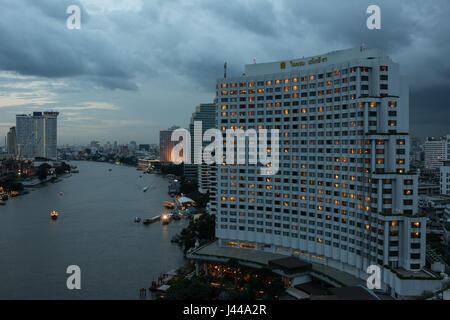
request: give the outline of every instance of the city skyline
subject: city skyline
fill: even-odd
[[[3,32],[0,39],[5,45],[0,48],[0,85],[4,93],[0,97],[0,135],[5,136],[14,123],[15,113],[30,113],[40,110],[56,110],[61,113],[59,123],[60,144],[86,144],[94,138],[101,141],[115,140],[157,143],[159,131],[175,124],[186,127],[193,107],[201,103],[212,103],[215,95],[215,80],[223,76],[223,62],[227,62],[229,76],[237,76],[243,73],[242,65],[257,62],[267,62],[313,56],[325,52],[363,45],[369,48],[385,48],[389,56],[402,63],[402,73],[408,76],[410,82],[411,134],[418,137],[446,135],[448,126],[446,120],[450,115],[446,104],[445,95],[449,88],[448,67],[445,57],[448,44],[441,41],[449,27],[442,23],[449,4],[443,1],[430,4],[424,9],[417,3],[401,1],[394,3],[379,1],[383,16],[381,30],[368,30],[365,26],[367,1],[357,1],[337,5],[314,4],[289,1],[260,3],[249,1],[241,5],[228,4],[224,6],[201,1],[197,3],[127,1],[116,1],[113,6],[104,1],[47,1],[36,3],[18,1],[13,4],[5,4],[0,14]],[[69,4],[79,5],[82,9],[81,30],[66,30],[66,9]],[[188,9],[194,19],[178,14]],[[255,20],[247,20],[247,14],[254,14]],[[342,30],[336,37],[335,30]]]

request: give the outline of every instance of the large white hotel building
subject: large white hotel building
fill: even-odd
[[[418,215],[417,200],[417,176],[409,169],[409,91],[406,79],[400,75],[400,67],[380,49],[366,49],[354,48],[301,59],[246,65],[244,76],[217,79],[217,127],[223,129],[280,129],[280,168],[278,174],[271,176],[259,175],[256,165],[218,165],[217,178],[216,234],[222,247],[234,247],[293,255],[312,262],[323,263],[363,279],[367,278],[366,270],[369,265],[378,264],[384,272],[383,288],[395,287],[396,274],[421,272],[425,264],[426,234],[426,218]]]

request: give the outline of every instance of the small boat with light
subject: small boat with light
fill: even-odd
[[[164,206],[169,209],[171,209],[175,207],[175,204],[171,202],[165,201]]]
[[[55,220],[57,219],[59,214],[58,213],[57,211],[53,210],[51,213],[51,219]]]
[[[136,222],[134,223],[140,223],[141,222],[141,218],[137,217],[136,217],[134,221]]]
[[[161,215],[162,224],[165,225],[169,224],[171,220],[171,216],[168,214],[165,214]]]

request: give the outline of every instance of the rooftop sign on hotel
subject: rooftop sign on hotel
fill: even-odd
[[[310,60],[294,61],[289,61],[291,67],[299,67],[304,66],[307,64],[309,65],[323,62],[327,62],[328,59],[325,57],[320,57],[319,55],[319,57],[308,59]],[[285,69],[286,67],[286,62],[281,62],[280,65],[280,69]]]

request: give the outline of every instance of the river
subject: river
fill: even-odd
[[[157,175],[146,175],[132,167],[90,162],[70,162],[78,167],[80,173],[64,178],[59,182],[32,189],[29,194],[10,199],[5,206],[0,206],[0,299],[139,299],[139,288],[150,286],[152,279],[164,272],[182,266],[185,260],[179,246],[169,240],[187,224],[186,220],[174,221],[165,227],[159,222],[148,226],[134,223],[134,217],[150,218],[164,211],[163,202],[171,199],[167,192],[168,184],[167,180]],[[69,265],[78,265],[81,270],[81,290],[68,290],[65,283],[70,275],[65,272]],[[58,220],[54,221],[49,218],[51,210],[57,210],[60,214]],[[147,193],[142,191],[145,186],[149,186]]]

